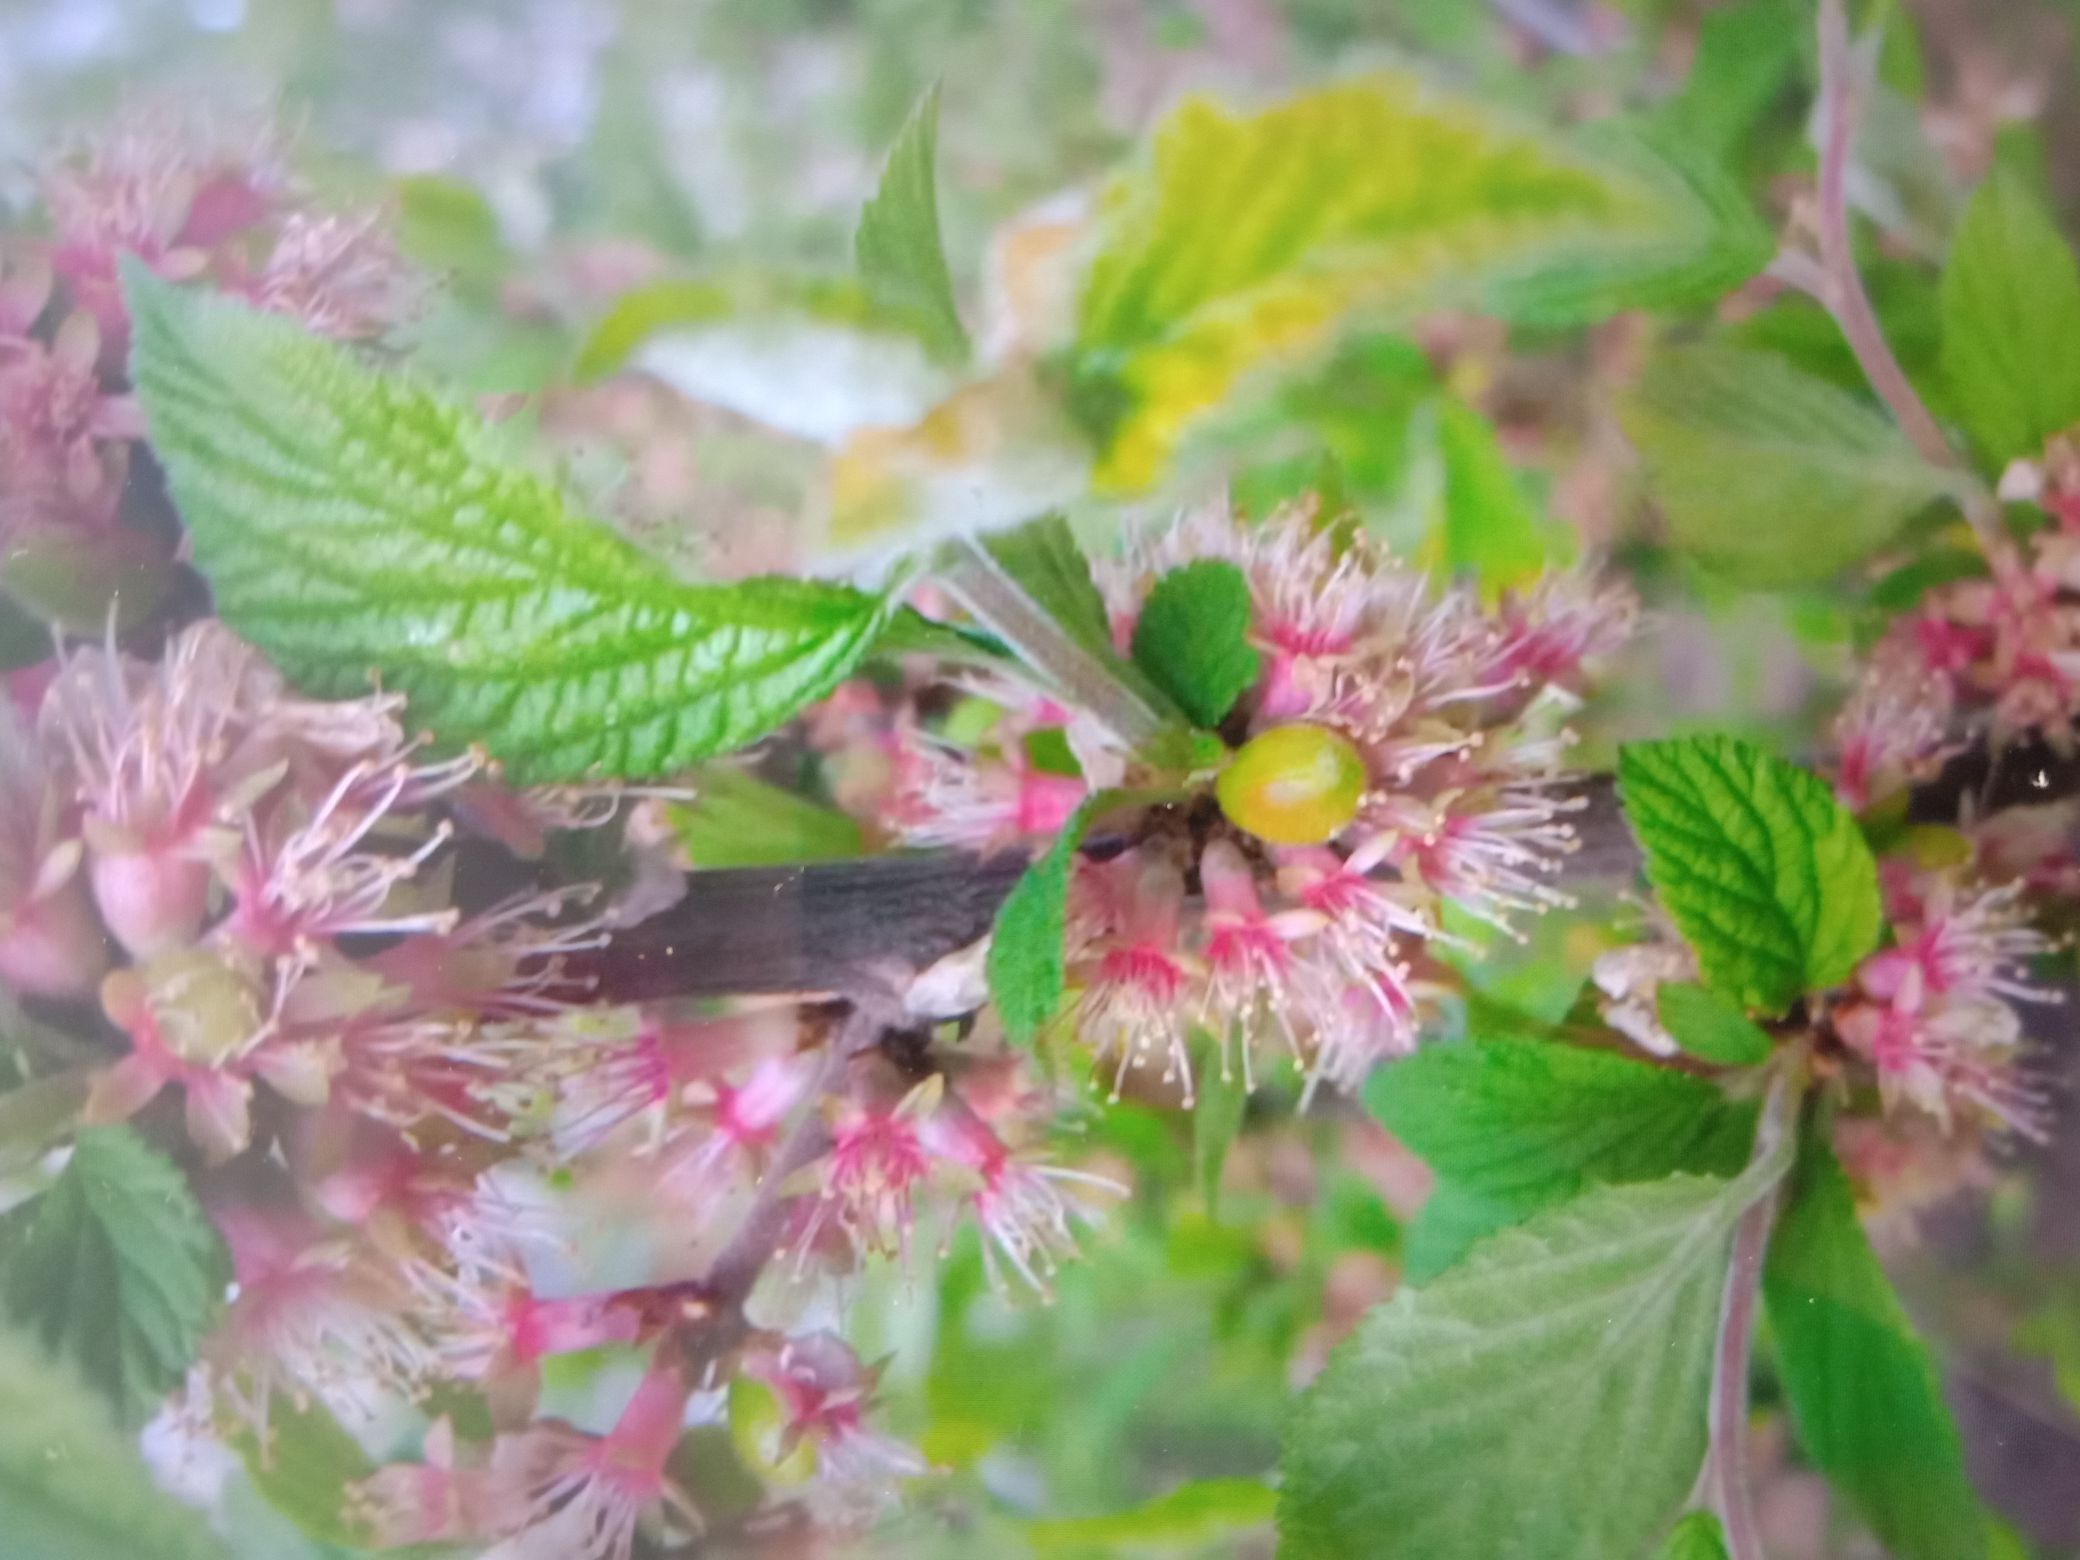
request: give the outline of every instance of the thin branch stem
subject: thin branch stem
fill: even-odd
[[[1162,716],[1078,642],[1009,575],[981,542],[969,536],[946,543],[945,562],[938,574],[939,581],[984,625],[1009,645],[1027,665],[1047,676],[1069,703],[1093,716],[1130,750],[1141,750],[1163,729]]]
[[[1784,1148],[1801,1091],[1804,1054],[1789,1050],[1781,1058],[1759,1121],[1750,1167],[1779,1160],[1775,1176],[1744,1211],[1736,1223],[1715,1348],[1714,1374],[1709,1411],[1710,1433],[1707,1478],[1723,1523],[1730,1560],[1766,1560],[1754,1511],[1747,1455],[1750,1360],[1761,1277],[1784,1167],[1790,1162]]]
[[[1780,257],[1774,273],[1814,294],[1835,319],[1872,389],[1885,403],[1916,450],[1930,465],[1958,475],[1963,486],[1959,502],[1990,558],[1998,562],[2006,550],[1997,503],[1969,471],[1903,369],[1884,334],[1858,268],[1851,245],[1847,191],[1849,162],[1859,107],[1857,83],[1844,0],[1821,0],[1819,11],[1821,137],[1817,224],[1820,261],[1818,272]]]

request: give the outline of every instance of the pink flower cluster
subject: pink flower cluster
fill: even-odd
[[[0,235],[0,534],[17,587],[65,601],[69,618],[93,617],[82,596],[126,588],[134,598],[166,564],[166,530],[151,513],[151,496],[127,481],[142,423],[124,380],[129,328],[116,272],[120,256],[135,255],[165,276],[210,282],[335,337],[360,340],[381,334],[411,307],[413,288],[380,211],[344,214],[317,209],[300,192],[268,137],[206,131],[169,112],[140,112],[49,162],[38,179],[43,232]]]
[[[1247,581],[1260,675],[1222,728],[1232,742],[1295,723],[1334,735],[1361,756],[1365,783],[1353,816],[1321,845],[1272,847],[1221,815],[1209,796],[1146,812],[1112,853],[1080,859],[1069,896],[1069,961],[1079,1032],[1112,1070],[1115,1093],[1145,1068],[1192,1098],[1190,1031],[1210,1030],[1253,1082],[1256,1047],[1275,1034],[1315,1085],[1355,1086],[1377,1060],[1410,1049],[1419,1025],[1425,947],[1444,937],[1439,916],[1445,902],[1509,935],[1515,918],[1565,902],[1549,878],[1572,844],[1567,802],[1553,791],[1569,736],[1559,721],[1598,663],[1627,638],[1636,612],[1628,592],[1559,573],[1488,608],[1468,589],[1443,587],[1368,541],[1319,528],[1310,510],[1294,508],[1254,526],[1220,511],[1196,514],[1145,541],[1100,579],[1124,650],[1149,590],[1167,571],[1205,558],[1233,563]],[[935,756],[933,785],[913,791],[907,838],[988,844],[1043,832],[1089,782],[1113,784],[1120,768],[1092,777],[1088,743],[1056,745],[1081,760],[1082,778],[1034,771],[1032,737],[1059,713],[1012,708],[987,743],[960,757]]]

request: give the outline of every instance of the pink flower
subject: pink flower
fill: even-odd
[[[90,994],[108,962],[108,951],[81,882],[82,841],[68,829],[69,811],[40,746],[7,706],[0,705],[0,980],[26,994],[75,999]]]
[[[1163,1083],[1182,1081],[1186,1106],[1192,1103],[1194,1090],[1188,1046],[1188,997],[1197,971],[1180,943],[1184,885],[1176,868],[1160,858],[1132,851],[1103,866],[1084,865],[1078,870],[1071,892],[1090,905],[1104,905],[1097,918],[1105,929],[1090,937],[1076,962],[1085,986],[1076,1008],[1077,1029],[1101,1059],[1116,1057],[1112,1098],[1119,1099],[1127,1072],[1160,1061]]]
[[[891,1481],[925,1474],[928,1466],[914,1450],[867,1428],[865,1418],[877,1381],[877,1373],[862,1364],[850,1346],[832,1332],[816,1332],[746,1351],[746,1374],[770,1387],[779,1398],[784,1422],[777,1454],[783,1458],[805,1443],[816,1451],[818,1477],[837,1486],[864,1486],[869,1493],[892,1493]]]
[[[919,1126],[937,1105],[944,1082],[936,1073],[890,1105],[874,1100],[840,1100],[834,1107],[831,1149],[823,1161],[822,1182],[798,1241],[805,1256],[828,1221],[835,1223],[858,1253],[906,1258],[915,1221],[915,1198],[932,1165]]]
[[[1845,806],[1858,811],[1929,776],[1949,751],[1946,740],[1954,700],[1948,679],[1917,672],[1910,663],[1888,656],[1875,661],[1838,717],[1833,732],[1837,752],[1835,792]]]

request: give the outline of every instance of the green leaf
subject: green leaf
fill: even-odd
[[[1942,278],[1942,367],[1955,411],[1994,470],[2013,458],[2039,455],[2047,438],[2080,422],[2080,266],[2049,214],[2018,176],[1997,168],[1977,189],[1955,234]]]
[[[696,800],[670,809],[671,822],[697,868],[748,867],[858,857],[864,850],[860,826],[845,814],[823,807],[725,764],[706,767],[695,779]]]
[[[220,1302],[229,1271],[222,1246],[177,1167],[128,1127],[99,1127],[80,1132],[65,1168],[41,1198],[9,1215],[0,1231],[0,1296],[10,1317],[52,1353],[66,1358],[126,1416],[140,1415],[183,1378]]]
[[[1440,93],[1410,74],[1383,73],[1320,88],[1257,114],[1238,117],[1207,98],[1188,98],[1160,127],[1149,162],[1114,185],[1100,214],[1100,245],[1081,296],[1073,367],[1078,407],[1107,445],[1099,479],[1114,490],[1153,483],[1183,433],[1251,374],[1318,350],[1354,315],[1389,323],[1452,305],[1555,320],[1594,317],[1709,262],[1713,288],[1723,288],[1767,259],[1768,239],[1749,212],[1741,222],[1709,177],[1614,135],[1576,137]]]
[[[134,266],[125,271],[135,338],[133,371],[158,452],[222,616],[310,693],[337,698],[365,691],[371,673],[410,699],[410,715],[452,746],[481,741],[516,784],[662,775],[753,741],[844,678],[872,643],[890,609],[883,600],[837,586],[768,577],[726,587],[682,585],[611,531],[573,515],[552,483],[508,462],[481,421],[413,383],[368,372],[338,347],[222,298],[182,292]]]
[[[1680,1520],[1657,1553],[1657,1560],[1729,1560],[1722,1526],[1718,1517],[1710,1511],[1694,1511]]]
[[[481,290],[493,287],[513,264],[495,212],[476,187],[460,180],[424,175],[401,178],[396,184],[399,248],[407,258],[431,271],[443,273],[466,288]]]
[[[1685,1052],[1707,1062],[1734,1067],[1754,1066],[1766,1060],[1773,1050],[1770,1036],[1749,1020],[1738,1004],[1716,991],[1690,983],[1670,983],[1659,988],[1658,1016],[1663,1027]]]
[[[1824,1141],[1808,1139],[1764,1264],[1763,1291],[1783,1383],[1800,1443],[1813,1463],[1849,1497],[1895,1560],[1982,1560],[1987,1553],[1984,1520],[1963,1470],[1960,1444],[1929,1357],[1862,1232],[1849,1183]]]
[[[1732,1173],[1745,1162],[1752,1129],[1752,1111],[1731,1106],[1711,1082],[1607,1052],[1547,1040],[1496,1039],[1432,1045],[1376,1072],[1365,1088],[1366,1103],[1378,1119],[1456,1191],[1522,1215],[1565,1200],[1595,1183],[1652,1180],[1677,1172]]]
[[[241,1427],[229,1437],[260,1495],[307,1536],[324,1543],[357,1548],[369,1546],[372,1536],[347,1515],[348,1488],[377,1471],[360,1445],[315,1398],[299,1403],[277,1394],[267,1408],[268,1437],[265,1447],[249,1428]]]
[[[1548,550],[1537,512],[1527,499],[1488,419],[1462,402],[1448,398],[1438,403],[1437,437],[1444,470],[1443,538],[1445,562],[1454,573],[1477,579],[1487,596],[1523,585],[1536,578],[1548,563]]]
[[[1856,822],[1821,779],[1734,737],[1702,737],[1625,745],[1619,755],[1620,792],[1626,816],[1645,853],[1647,877],[1698,957],[1706,985],[1754,1012],[1779,1015],[1797,996],[1842,982],[1875,945],[1880,930],[1881,908],[1874,861]]]
[[[1169,571],[1152,588],[1137,621],[1131,649],[1135,663],[1202,728],[1217,727],[1240,696],[1254,686],[1260,670],[1260,656],[1248,641],[1252,618],[1249,584],[1239,568],[1225,560],[1203,559]]]
[[[1661,108],[1656,118],[1702,151],[1723,162],[1734,158],[1751,144],[1769,111],[1787,97],[1798,81],[1805,18],[1795,0],[1752,0],[1745,4],[1715,9],[1698,18],[1695,55],[1681,92]]]
[[[1483,1195],[1445,1179],[1439,1179],[1408,1228],[1402,1258],[1402,1280],[1413,1285],[1424,1285],[1461,1262],[1481,1239],[1522,1222],[1527,1212],[1517,1203]]]
[[[0,670],[10,670],[34,664],[49,657],[52,652],[51,632],[44,622],[0,588]]]
[[[1283,1559],[1474,1560],[1536,1556],[1540,1560],[1622,1560],[1643,1555],[1685,1504],[1703,1459],[1712,1350],[1733,1224],[1781,1167],[1770,1162],[1734,1181],[1683,1176],[1646,1184],[1600,1187],[1483,1243],[1463,1265],[1420,1290],[1405,1289],[1366,1317],[1303,1397],[1288,1433],[1279,1516]]]
[[[194,1513],[157,1491],[136,1453],[109,1418],[106,1410],[67,1369],[43,1356],[33,1342],[15,1333],[0,1332],[0,1534],[8,1560],[224,1560],[225,1552]]]
[[[1240,1130],[1249,1102],[1242,1069],[1233,1062],[1235,1043],[1224,1045],[1206,1031],[1194,1028],[1193,1065],[1197,1094],[1192,1120],[1194,1175],[1209,1218],[1218,1218],[1223,1170],[1229,1151]]]
[[[893,144],[878,190],[863,210],[856,240],[856,260],[861,277],[871,291],[888,306],[912,315],[939,356],[964,358],[969,344],[957,310],[942,243],[936,196],[936,134],[940,94],[935,86],[920,99]]]
[[[1092,1517],[1045,1519],[1026,1523],[1023,1534],[1039,1556],[1148,1548],[1206,1553],[1206,1547],[1232,1535],[1270,1523],[1277,1504],[1276,1492],[1256,1479],[1224,1478],[1191,1481],[1129,1510]]]
[[[1769,587],[1827,578],[1879,549],[1916,511],[1955,491],[1956,478],[1924,462],[1891,421],[1866,403],[1768,353],[1721,346],[1699,346],[1660,353],[1621,411],[1623,425],[1645,464],[1648,490],[1661,509],[1678,544],[1716,570],[1744,583]]]
[[[785,433],[830,446],[860,430],[905,426],[928,414],[954,387],[955,380],[910,317],[889,310],[859,281],[773,272],[658,281],[621,295],[578,352],[575,375],[586,381],[626,367],[648,372],[694,400],[728,409]]]
[[[1085,801],[1068,820],[1052,844],[1022,875],[998,911],[985,964],[988,989],[1010,1039],[1027,1045],[1056,1014],[1065,985],[1066,890],[1078,847],[1096,810],[1112,793],[1098,793]]]

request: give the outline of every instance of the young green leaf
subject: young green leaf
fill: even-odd
[[[248,1429],[241,1428],[230,1437],[260,1495],[307,1536],[322,1543],[359,1548],[370,1545],[373,1535],[350,1517],[347,1505],[349,1487],[374,1473],[376,1468],[360,1445],[323,1404],[313,1399],[300,1403],[279,1394],[268,1404],[266,1445]]]
[[[1477,410],[1449,397],[1437,405],[1437,439],[1443,467],[1443,552],[1451,571],[1476,579],[1488,595],[1525,584],[1542,571],[1550,559],[1536,511],[1526,497],[1501,447],[1494,428]]]
[[[1149,164],[1121,179],[1106,199],[1099,248],[1080,301],[1074,366],[1078,404],[1107,447],[1100,480],[1115,489],[1139,488],[1155,480],[1182,434],[1253,372],[1317,349],[1352,315],[1390,321],[1461,303],[1553,319],[1590,316],[1710,260],[1713,283],[1726,286],[1767,258],[1768,238],[1701,190],[1708,175],[1677,167],[1639,145],[1571,137],[1438,92],[1410,74],[1382,73],[1321,88],[1252,116],[1236,117],[1206,98],[1188,99],[1160,127]]]
[[[1805,1144],[1764,1265],[1763,1290],[1783,1382],[1800,1443],[1811,1460],[1851,1499],[1889,1553],[1901,1560],[1985,1560],[1985,1521],[1965,1476],[1958,1436],[1942,1397],[1935,1369],[1860,1228],[1848,1180],[1824,1142],[1812,1137]]]
[[[1450,1186],[1522,1217],[1599,1183],[1652,1180],[1680,1171],[1728,1175],[1745,1163],[1752,1134],[1752,1111],[1730,1106],[1719,1089],[1705,1080],[1615,1054],[1547,1040],[1497,1039],[1428,1046],[1376,1073],[1365,1089],[1366,1102],[1378,1119]]]
[[[1270,1522],[1276,1508],[1277,1494],[1258,1479],[1220,1478],[1192,1481],[1130,1509],[1098,1516],[1036,1520],[1026,1524],[1022,1533],[1039,1557],[1087,1557],[1094,1553],[1159,1551],[1176,1554],[1216,1552],[1206,1547]]]
[[[1252,618],[1249,585],[1238,566],[1224,560],[1205,559],[1171,570],[1154,584],[1137,621],[1132,644],[1133,661],[1202,728],[1217,727],[1241,695],[1256,684],[1261,658],[1248,639]]]
[[[158,1491],[132,1446],[110,1420],[106,1408],[68,1371],[20,1334],[0,1331],[0,1536],[8,1560],[226,1560],[227,1551],[212,1537],[199,1516]]]
[[[936,134],[940,94],[935,86],[920,99],[896,138],[876,193],[863,210],[856,240],[856,260],[861,278],[879,299],[916,319],[921,332],[941,357],[964,358],[968,343],[956,306],[941,237],[936,194]]]
[[[65,1357],[126,1416],[147,1412],[168,1389],[182,1380],[220,1303],[229,1272],[222,1246],[177,1167],[128,1127],[99,1127],[81,1132],[63,1171],[41,1198],[11,1213],[0,1231],[0,1296],[10,1317],[53,1354]]]
[[[1821,779],[1732,737],[1706,736],[1626,745],[1620,752],[1619,781],[1624,810],[1645,854],[1648,879],[1698,957],[1706,985],[1751,1011],[1779,1014],[1799,995],[1843,981],[1877,942],[1881,919],[1875,864],[1858,826]]]
[[[1722,1526],[1718,1517],[1710,1511],[1696,1511],[1688,1514],[1679,1521],[1657,1553],[1656,1560],[1728,1560],[1728,1552]]]
[[[1942,368],[1956,413],[1995,470],[2015,457],[2040,455],[2046,438],[2080,421],[2080,266],[2048,212],[2017,176],[1997,168],[1975,192],[1955,233],[1942,279]]]
[[[1440,1177],[1406,1231],[1402,1257],[1402,1277],[1406,1283],[1423,1286],[1459,1264],[1482,1239],[1523,1222],[1528,1212],[1517,1202],[1485,1195]]]
[[[481,421],[409,381],[370,373],[339,348],[223,298],[181,291],[133,265],[124,273],[135,332],[133,371],[155,445],[223,617],[311,693],[337,697],[365,691],[370,673],[409,698],[411,715],[452,746],[481,741],[517,784],[660,775],[750,742],[835,685],[870,647],[889,610],[886,601],[838,586],[769,577],[726,587],[682,585],[612,532],[572,514],[553,485],[505,459]]]
[[[1683,1176],[1646,1184],[1599,1187],[1486,1242],[1460,1267],[1421,1290],[1406,1289],[1368,1315],[1301,1400],[1286,1440],[1279,1521],[1285,1560],[1341,1560],[1358,1554],[1383,1560],[1488,1560],[1511,1554],[1550,1560],[1613,1560],[1643,1554],[1686,1503],[1704,1454],[1711,1357],[1734,1222],[1780,1167],[1770,1164],[1733,1181]]]
[[[1731,1067],[1754,1066],[1767,1059],[1773,1049],[1769,1035],[1748,1019],[1736,1002],[1716,991],[1691,983],[1672,983],[1660,988],[1657,1012],[1662,1025],[1685,1052],[1704,1061]]]
[[[1714,569],[1746,584],[1771,586],[1825,579],[1876,551],[1912,514],[1955,490],[1956,479],[1924,462],[1890,420],[1862,401],[1770,353],[1713,344],[1659,353],[1622,410],[1623,425],[1645,464],[1648,491],[1659,505],[1678,544]]]
[[[989,992],[1009,1038],[1021,1044],[1029,1043],[1056,1014],[1065,985],[1066,894],[1077,849],[1094,814],[1109,793],[1102,793],[1087,799],[1068,820],[1050,847],[1022,875],[998,911],[984,966]]]
[[[672,824],[696,868],[748,867],[851,858],[864,853],[860,827],[852,818],[760,780],[731,765],[708,765],[695,778],[695,800],[669,810]]]

